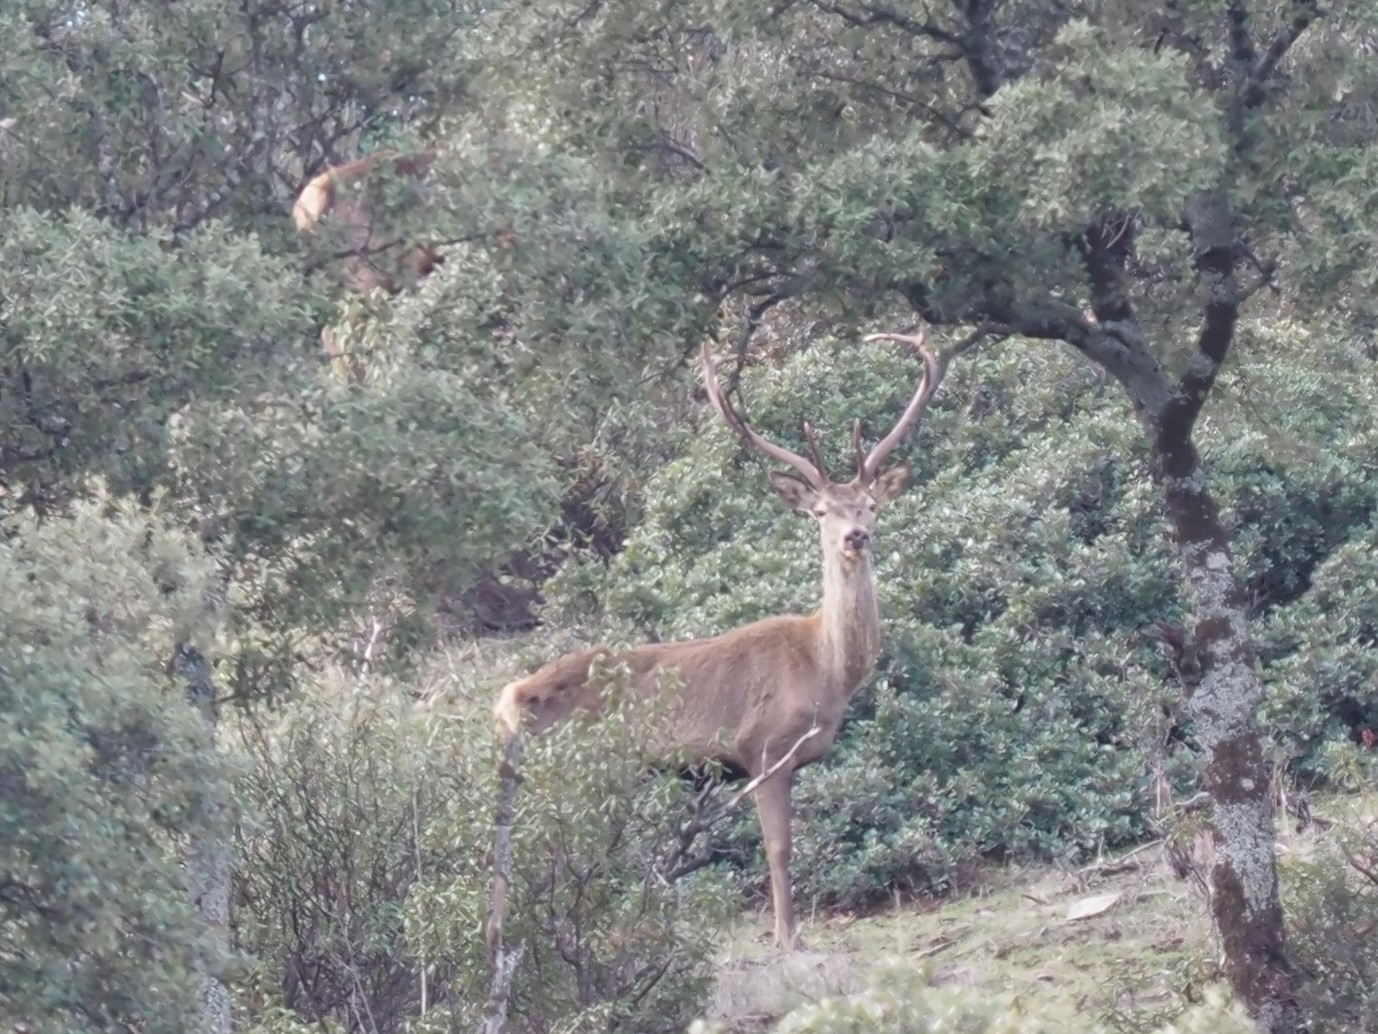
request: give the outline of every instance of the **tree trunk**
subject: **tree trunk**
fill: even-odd
[[[229,906],[231,864],[229,839],[213,822],[211,830],[192,837],[187,849],[186,863],[193,902],[215,943],[215,953],[222,957],[228,954]],[[187,701],[203,718],[214,737],[216,724],[214,688],[209,660],[193,646],[181,642],[177,647],[174,663],[176,673],[185,680]],[[228,989],[215,972],[215,959],[202,959],[198,962],[202,973],[202,1011],[198,1034],[231,1034],[231,997]]]
[[[1256,667],[1243,589],[1236,575],[1229,540],[1191,437],[1167,415],[1153,443],[1157,479],[1193,602],[1195,647],[1201,679],[1190,696],[1189,709],[1196,736],[1206,754],[1206,787],[1212,799],[1215,861],[1211,874],[1211,913],[1222,943],[1227,979],[1256,1020],[1260,1034],[1290,1034],[1299,1028],[1300,1012],[1287,959],[1274,851],[1275,827],[1269,776],[1254,715],[1263,692]]]

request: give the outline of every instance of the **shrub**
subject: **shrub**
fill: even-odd
[[[1338,849],[1328,849],[1316,858],[1286,865],[1281,874],[1289,940],[1289,957],[1293,962],[1307,1030],[1323,1034],[1370,1034],[1378,1029],[1373,1003],[1378,991],[1378,841],[1378,826],[1371,820],[1343,827],[1337,834]]]
[[[154,519],[102,503],[78,506],[68,520],[15,522],[22,533],[0,545],[0,901],[0,1028],[37,1034],[84,1034],[137,1030],[152,1034],[175,1034],[199,1027],[200,967],[224,962],[192,903],[184,862],[190,843],[221,834],[229,775],[200,716],[163,669],[179,636],[201,637],[202,597],[210,567],[192,544]]]
[[[447,1030],[475,1028],[488,989],[489,969],[482,929],[489,905],[497,764],[490,719],[455,692],[438,696],[436,709],[417,709],[406,689],[378,679],[361,686],[339,679],[322,684],[263,723],[245,724],[245,740],[257,764],[246,785],[251,822],[244,825],[237,935],[260,965],[240,1005],[263,1033],[286,1034],[297,1023],[333,1023],[343,1031]],[[700,1008],[710,973],[711,930],[723,897],[708,874],[676,885],[661,882],[655,864],[683,811],[685,790],[677,779],[651,776],[629,746],[639,740],[631,711],[615,710],[598,724],[572,723],[527,745],[514,834],[514,868],[505,926],[508,945],[525,945],[512,989],[509,1031],[604,1030],[634,1014],[638,1031],[680,1030]]]
[[[886,639],[874,688],[855,700],[837,746],[799,778],[798,892],[819,901],[861,905],[901,888],[941,887],[964,862],[980,856],[1070,856],[1138,839],[1150,820],[1149,774],[1160,766],[1185,793],[1197,774],[1190,727],[1179,715],[1180,689],[1171,666],[1141,633],[1156,622],[1180,622],[1188,609],[1138,439],[1119,394],[1089,369],[1056,351],[1012,344],[955,365],[914,443],[915,486],[881,515],[875,555]],[[1237,531],[1240,570],[1255,603],[1274,740],[1309,774],[1326,742],[1378,717],[1371,666],[1371,515],[1378,506],[1378,488],[1362,471],[1378,440],[1365,380],[1287,377],[1242,353],[1202,434],[1214,487]],[[768,614],[816,608],[819,576],[813,528],[781,507],[766,487],[764,463],[707,414],[703,432],[647,483],[645,518],[613,561],[569,564],[550,586],[550,617],[607,621],[615,636],[677,638],[710,634]],[[838,472],[854,415],[875,435],[894,422],[917,376],[915,362],[895,348],[819,344],[745,379],[752,421],[777,439],[805,447],[790,430],[805,415],[818,425]],[[754,824],[744,818],[731,837],[763,883]],[[1337,345],[1313,342],[1313,359],[1352,371],[1356,359]]]

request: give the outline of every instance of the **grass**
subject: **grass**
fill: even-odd
[[[991,870],[966,896],[937,905],[904,907],[863,918],[842,914],[805,923],[806,952],[780,957],[759,933],[761,920],[755,917],[732,932],[709,1017],[744,1032],[763,1029],[791,1008],[824,997],[856,993],[886,961],[926,968],[934,982],[959,984],[1041,1000],[1062,999],[1079,1011],[1147,1018],[1181,1009],[1212,937],[1199,891],[1170,874],[1157,846],[1128,858],[1072,871],[1045,869]],[[1069,919],[1077,905],[1096,914]]]
[[[966,895],[939,902],[921,902],[862,917],[848,914],[806,916],[802,932],[808,949],[791,956],[779,956],[769,942],[769,914],[748,916],[729,932],[708,1019],[723,1022],[740,1034],[762,1031],[791,1009],[822,998],[857,994],[884,965],[914,966],[935,983],[963,985],[1102,1020],[1128,1031],[1153,1029],[1197,1000],[1204,986],[1218,979],[1217,952],[1203,891],[1196,878],[1179,879],[1164,845],[1157,843],[1074,870],[1040,867],[989,869]],[[1278,851],[1284,878],[1291,865],[1333,848],[1333,836],[1315,825],[1298,833],[1289,821],[1279,834]],[[1324,801],[1320,811],[1349,822],[1372,816],[1378,795]]]

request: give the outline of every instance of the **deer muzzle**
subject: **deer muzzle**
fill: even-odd
[[[854,528],[846,533],[844,537],[844,545],[852,551],[859,552],[869,547],[871,539],[869,532],[859,528]]]

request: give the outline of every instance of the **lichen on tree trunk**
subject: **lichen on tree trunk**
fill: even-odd
[[[222,830],[215,828],[194,836],[186,849],[186,863],[192,901],[218,948],[222,951],[228,949],[230,873],[230,843]],[[175,671],[184,680],[187,703],[206,721],[214,744],[215,720],[215,697],[210,662],[201,651],[186,643],[178,643],[174,660]],[[229,990],[214,970],[213,959],[199,959],[202,983],[201,1021],[198,1034],[230,1034],[232,1023],[232,1002]]]
[[[1286,1034],[1299,1028],[1299,1007],[1292,990],[1274,855],[1275,822],[1269,776],[1254,715],[1262,695],[1242,587],[1235,571],[1228,535],[1207,485],[1206,474],[1188,431],[1163,425],[1154,444],[1155,465],[1164,505],[1193,602],[1195,648],[1201,677],[1190,693],[1189,708],[1197,740],[1206,756],[1205,782],[1212,801],[1212,822],[1216,849],[1211,878],[1211,913],[1222,944],[1227,978],[1266,1034]]]

